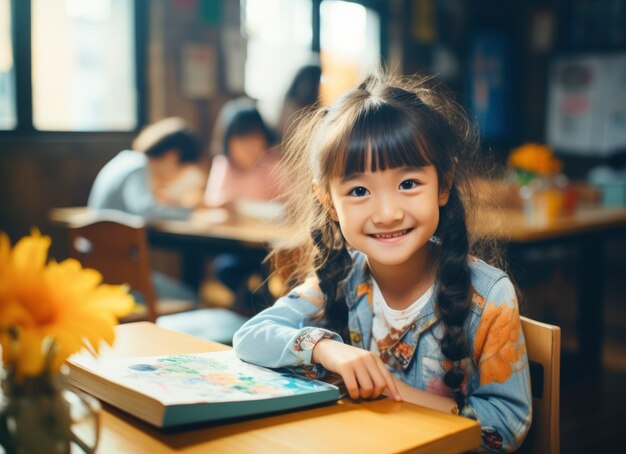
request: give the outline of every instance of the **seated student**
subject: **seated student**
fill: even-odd
[[[274,134],[265,123],[252,100],[245,98],[239,98],[226,103],[220,112],[215,126],[212,163],[205,192],[204,203],[210,207],[225,207],[233,210],[235,202],[243,200],[268,201],[280,196],[280,189],[276,182],[275,174],[279,158],[276,152],[270,148],[274,141]]]
[[[200,154],[196,138],[188,131],[184,120],[171,116],[144,128],[134,141],[131,150],[124,150],[119,153],[101,169],[94,182],[88,200],[88,207],[96,209],[114,209],[141,216],[147,219],[161,218],[170,219],[184,219],[190,215],[194,205],[199,204],[204,179],[201,172],[195,165]]]
[[[270,201],[278,197],[280,192],[276,177],[279,158],[271,148],[275,136],[265,123],[252,100],[245,98],[239,98],[226,103],[220,112],[216,123],[214,135],[214,152],[218,153],[213,158],[206,188],[204,202],[208,207],[222,207],[235,212],[239,201]],[[261,263],[265,255],[263,251],[248,251],[244,254],[222,254],[213,261],[214,275],[235,294],[245,300],[249,300],[246,283],[250,275],[261,269]],[[246,313],[251,309],[244,304],[235,308]],[[236,306],[244,302],[236,301]]]
[[[318,109],[298,125],[298,132],[285,151],[285,171],[289,178],[288,210],[293,227],[272,250],[276,260],[285,255],[284,270],[290,273],[293,289],[247,322],[234,336],[234,351],[242,360],[266,367],[304,367],[307,375],[329,371],[340,375],[352,399],[375,399],[385,392],[400,401],[399,382],[425,396],[424,405],[441,407],[481,423],[483,451],[512,452],[520,446],[531,424],[532,401],[528,361],[515,288],[506,273],[475,257],[466,217],[478,215],[471,197],[480,155],[478,135],[463,111],[435,87],[437,82],[422,78],[397,78],[385,73],[368,77],[359,87],[349,90],[328,107]]]
[[[200,202],[204,177],[195,164],[199,155],[199,148],[196,139],[188,130],[185,121],[174,116],[152,124],[143,129],[133,142],[132,150],[122,150],[100,170],[93,184],[88,201],[88,206],[93,209],[111,209],[141,216],[146,220],[158,218],[173,219],[186,219],[191,213],[192,207]],[[153,272],[153,278],[157,297],[161,298],[197,301],[195,292],[161,273]]]

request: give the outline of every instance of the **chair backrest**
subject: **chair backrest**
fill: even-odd
[[[151,278],[149,253],[146,236],[145,224],[142,218],[117,211],[107,210],[96,212],[90,212],[88,216],[80,215],[68,221],[71,254],[75,259],[79,260],[84,267],[95,269],[102,273],[104,282],[110,284],[127,284],[135,291],[141,294],[146,306],[146,319],[154,322],[156,318],[156,301],[155,292]]]
[[[560,427],[559,423],[560,411],[560,366],[561,332],[559,327],[535,321],[521,316],[522,327],[525,337],[530,368],[533,403],[533,421],[530,431],[519,452],[544,453],[560,453]]]

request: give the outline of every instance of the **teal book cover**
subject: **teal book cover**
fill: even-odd
[[[97,359],[85,354],[73,356],[68,362],[70,369],[70,382],[95,397],[154,425],[165,428],[204,422],[218,421],[295,409],[336,401],[340,398],[339,388],[334,385],[296,375],[287,371],[268,369],[247,363],[237,358],[232,350],[214,352],[148,357],[107,358]]]

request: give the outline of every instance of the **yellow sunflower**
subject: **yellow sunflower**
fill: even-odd
[[[102,284],[102,275],[93,269],[83,269],[78,261],[71,259],[58,263],[54,261],[46,262],[51,240],[34,229],[30,235],[19,240],[12,249],[8,236],[0,231],[0,343],[2,347],[3,364],[7,365],[18,380],[25,376],[39,375],[48,366],[53,372],[59,369],[67,357],[85,346],[97,354],[101,339],[111,345],[114,339],[114,327],[117,323],[117,318],[129,314],[135,303],[126,286],[114,286]],[[53,351],[49,351],[48,345],[53,345]]]

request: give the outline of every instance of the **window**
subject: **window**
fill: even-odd
[[[293,76],[300,67],[310,62],[312,46],[312,0],[244,0],[242,4],[244,31],[247,38],[247,54],[245,70],[245,83],[244,88],[247,95],[260,101],[259,107],[272,123],[276,123],[280,103]]]
[[[16,114],[15,75],[13,57],[11,9],[11,5],[9,0],[0,0],[0,130],[7,130],[14,129],[17,123]]]
[[[247,95],[258,100],[260,110],[271,123],[275,122],[280,103],[294,75],[301,66],[314,62],[322,64],[321,101],[328,104],[339,94],[356,85],[366,74],[379,66],[381,59],[381,28],[380,11],[386,2],[365,2],[326,0],[241,0],[244,29],[247,39],[247,56],[245,72],[245,90]],[[373,5],[377,9],[365,7],[362,3]]]
[[[33,121],[36,129],[73,131],[132,130],[136,125],[136,96],[134,67],[133,24],[133,2],[129,0],[32,0],[32,63]]]
[[[374,70],[379,66],[381,50],[380,41],[381,32],[379,15],[373,10],[353,2],[333,0],[328,0],[321,3],[320,12],[320,38],[322,73],[321,96],[322,102],[326,104],[330,103],[343,92],[355,86],[364,78],[366,74]]]
[[[138,54],[142,44],[138,42],[140,23],[137,13],[139,0],[0,0],[0,129],[52,131],[132,131],[140,124],[139,73],[143,69]],[[17,37],[17,43],[11,41],[11,36]],[[12,21],[10,11],[10,7],[14,8]],[[15,31],[12,36],[11,25]]]

